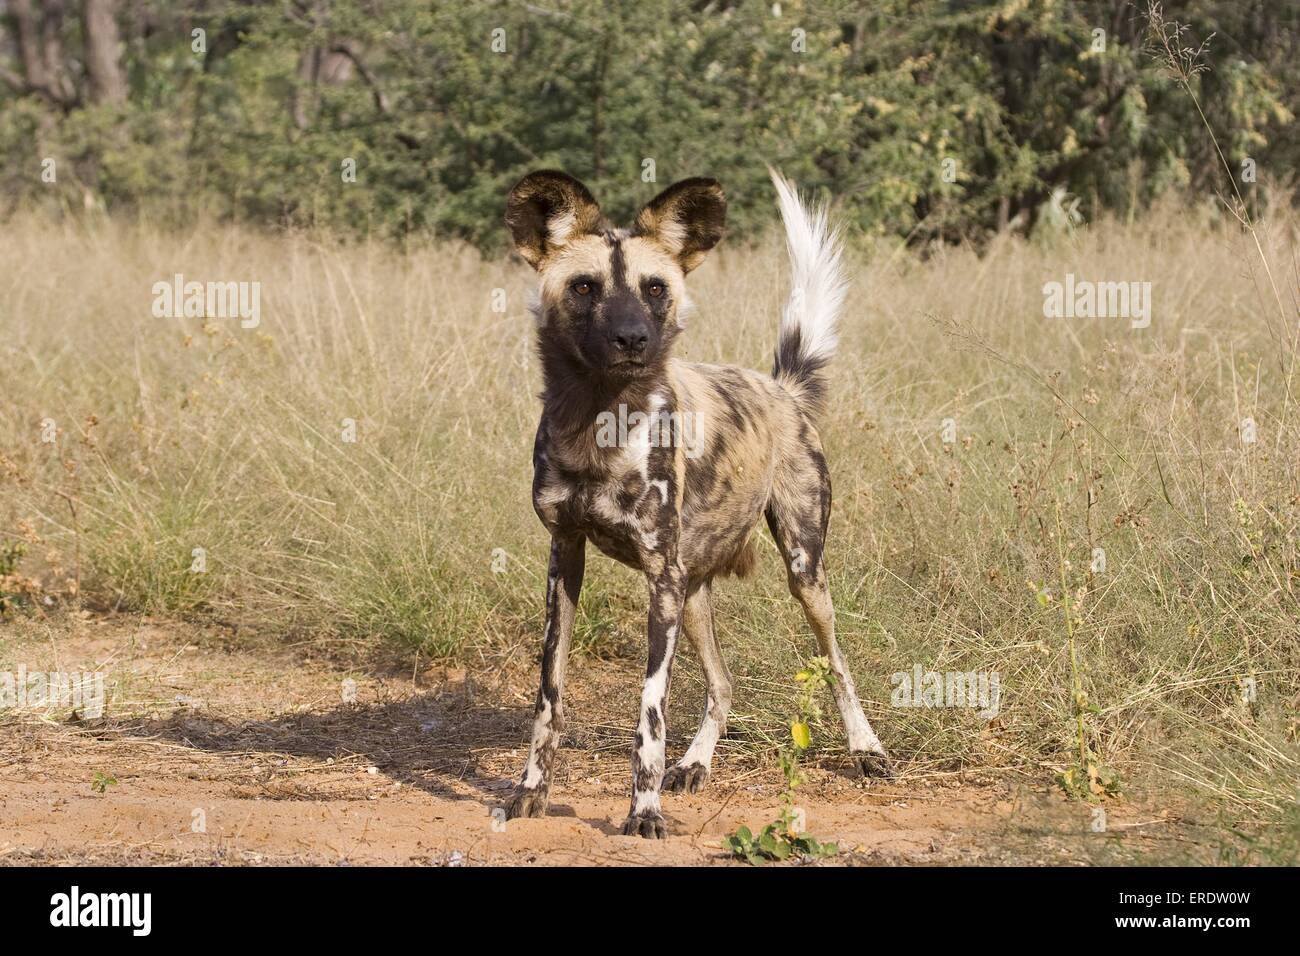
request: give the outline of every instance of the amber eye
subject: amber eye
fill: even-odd
[[[571,287],[574,293],[580,296],[588,296],[593,290],[593,283],[585,280],[579,280],[573,283]]]
[[[647,288],[647,294],[652,298],[662,298],[666,290],[664,284],[657,282],[651,282]]]

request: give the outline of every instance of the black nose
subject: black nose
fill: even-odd
[[[639,353],[644,351],[648,340],[648,335],[644,328],[636,329],[623,329],[615,332],[613,338],[614,343],[621,351]]]

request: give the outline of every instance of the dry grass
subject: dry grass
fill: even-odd
[[[1244,814],[1277,814],[1296,800],[1297,620],[1300,430],[1292,379],[1296,296],[1295,226],[1281,217],[1258,227],[1279,297],[1274,295],[1252,238],[1201,209],[1168,209],[1139,224],[1104,223],[1045,244],[1006,239],[983,253],[943,248],[924,261],[897,248],[855,249],[859,263],[824,431],[836,492],[830,555],[840,631],[874,723],[916,776],[972,770],[1036,776],[1093,758],[1131,778],[1155,767],[1174,786],[1195,786]],[[471,660],[509,648],[531,654],[540,630],[546,542],[527,497],[538,382],[524,268],[444,245],[405,249],[209,226],[181,236],[113,223],[73,226],[19,218],[0,230],[3,402],[0,412],[0,547],[25,539],[29,549],[8,591],[63,600],[217,619],[302,641],[386,639],[429,656]],[[756,579],[723,588],[718,624],[741,683],[732,746],[765,750],[780,729],[793,671],[812,646],[769,546]],[[701,310],[684,339],[687,358],[767,366],[784,289],[784,251],[774,244],[722,250],[692,278]],[[591,561],[576,637],[582,654],[639,656],[643,587],[630,571]],[[180,271],[187,279],[262,282],[262,326],[245,331],[236,320],[154,319],[151,285]],[[1154,320],[1140,331],[1123,319],[1045,320],[1042,285],[1070,273],[1084,279],[1153,282]],[[920,665],[937,671],[998,671],[1002,713],[989,723],[968,710],[890,707],[890,675]],[[695,712],[697,682],[690,665],[679,668],[682,714]],[[207,550],[207,573],[189,572],[194,547]],[[39,441],[45,418],[58,426],[57,443]],[[1072,680],[1066,622],[1072,622],[1077,666]],[[506,313],[491,311],[495,288],[506,290]],[[1105,572],[1089,571],[1095,548],[1105,549]],[[341,438],[346,418],[357,420],[357,442]],[[1242,442],[1243,419],[1254,421],[1258,440]],[[504,573],[492,573],[495,548],[508,555]],[[944,419],[953,419],[957,441],[943,443]]]

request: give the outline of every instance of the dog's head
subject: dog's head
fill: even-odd
[[[646,205],[627,229],[610,228],[589,190],[577,180],[558,171],[537,171],[523,178],[509,193],[505,220],[517,250],[540,274],[541,348],[594,375],[619,381],[653,375],[660,369],[679,330],[686,305],[685,275],[701,263],[709,250],[723,237],[726,205],[721,186],[713,179],[695,178],[675,183]]]

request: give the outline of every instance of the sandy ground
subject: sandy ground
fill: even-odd
[[[254,644],[208,629],[136,618],[78,616],[53,622],[18,622],[0,626],[0,669],[104,672],[109,705],[101,719],[81,719],[67,707],[0,711],[0,863],[363,864],[731,864],[719,841],[742,824],[757,829],[779,811],[780,777],[774,768],[741,754],[722,753],[708,788],[696,795],[664,795],[670,838],[653,842],[618,834],[628,803],[628,750],[638,668],[627,662],[576,662],[572,675],[574,713],[546,819],[503,822],[491,815],[523,765],[530,719],[531,661],[484,662],[467,672],[439,667],[360,665],[313,645]],[[1091,810],[1054,793],[1046,777],[979,782],[950,773],[867,783],[827,760],[810,767],[799,799],[810,833],[841,846],[841,855],[818,865],[1113,862],[1187,842],[1176,813],[1129,802],[1109,807],[1106,832],[1093,832]],[[686,746],[686,727],[670,738],[670,758]]]

